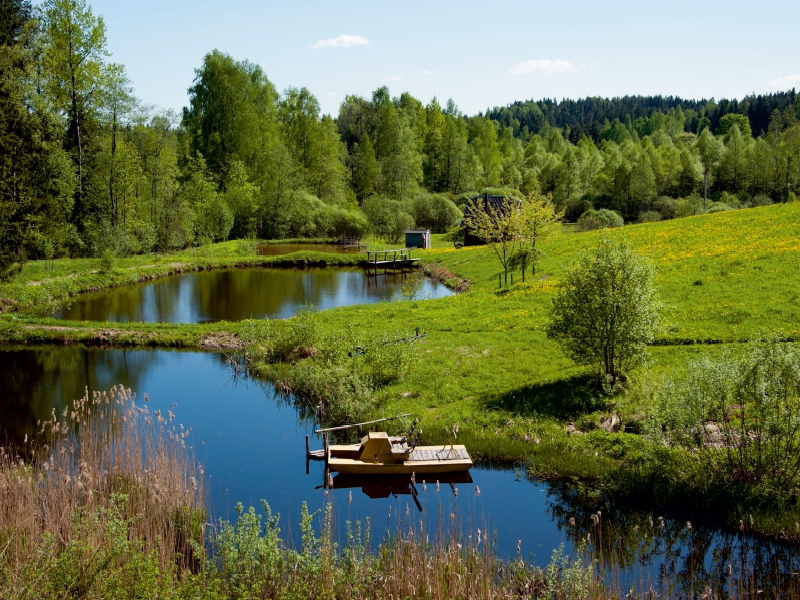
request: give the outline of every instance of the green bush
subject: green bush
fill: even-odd
[[[461,210],[444,194],[431,194],[424,192],[420,192],[413,199],[411,204],[415,223],[417,227],[428,228],[435,233],[443,233],[459,221],[462,216]]]
[[[753,207],[767,206],[773,204],[772,198],[765,194],[757,194],[750,199],[749,205]]]
[[[110,249],[105,249],[102,253],[100,260],[100,272],[106,274],[110,274],[114,272],[116,268],[117,264],[117,258],[114,252]]]
[[[771,486],[782,494],[800,492],[800,373],[800,349],[793,344],[783,343],[774,338],[741,349],[724,351],[718,358],[704,357],[689,364],[688,376],[668,382],[656,396],[656,403],[645,423],[645,432],[659,444],[686,449],[697,458],[702,469],[701,477],[708,481],[719,479]]]
[[[547,336],[560,342],[568,353],[577,363],[591,365],[600,378],[611,387],[608,391],[634,367],[646,358],[646,347],[661,330],[660,304],[654,285],[654,271],[651,263],[642,257],[626,241],[618,241],[608,235],[604,235],[597,247],[579,254],[557,286],[547,329]]]
[[[677,206],[677,202],[675,199],[668,196],[659,196],[652,204],[652,209],[658,212],[663,220],[675,218]]]
[[[675,210],[675,217],[684,217],[691,216],[703,213],[703,198],[697,194],[693,194],[685,198],[677,200]]]
[[[726,211],[735,210],[730,206],[723,202],[712,202],[706,212],[709,213],[725,212]]]
[[[660,213],[654,210],[650,211],[645,211],[639,214],[638,223],[656,222],[661,221],[662,217]]]
[[[376,236],[383,238],[387,243],[394,244],[399,243],[403,238],[406,229],[413,228],[415,224],[414,219],[410,213],[414,210],[406,203],[381,196],[376,194],[364,200],[362,208]]]
[[[578,230],[583,231],[588,231],[603,228],[610,228],[621,227],[624,222],[622,217],[616,212],[606,209],[595,210],[591,209],[583,213],[577,221]]]
[[[739,198],[734,194],[724,191],[720,195],[718,201],[724,203],[730,207],[736,209],[741,207],[741,202]]]

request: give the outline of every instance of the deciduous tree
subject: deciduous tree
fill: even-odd
[[[558,340],[577,363],[592,365],[598,375],[613,384],[624,378],[629,371],[646,357],[646,347],[661,330],[660,306],[654,283],[653,265],[634,251],[629,244],[606,235],[602,237],[595,248],[580,253],[575,262],[569,266],[558,286],[551,310],[547,334],[552,339]]]

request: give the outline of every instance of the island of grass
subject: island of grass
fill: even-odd
[[[571,488],[602,505],[623,500],[778,537],[796,538],[798,481],[777,490],[764,483],[701,487],[693,475],[664,465],[686,465],[679,450],[658,448],[640,432],[651,407],[652,387],[680,376],[694,358],[719,356],[726,351],[772,335],[790,343],[800,336],[800,287],[797,280],[800,264],[800,204],[787,204],[624,227],[609,234],[623,238],[653,262],[668,329],[649,349],[650,363],[630,373],[627,388],[613,395],[604,392],[589,368],[575,364],[545,332],[553,294],[563,270],[579,250],[596,246],[600,234],[566,232],[547,241],[535,278],[498,289],[499,265],[486,247],[456,248],[442,236],[434,236],[434,248],[418,253],[427,269],[446,279],[470,282],[469,292],[438,300],[415,298],[400,302],[363,305],[307,313],[286,321],[201,324],[193,325],[77,323],[35,316],[80,291],[138,282],[191,269],[249,266],[354,265],[359,255],[305,253],[269,258],[255,256],[255,245],[233,241],[161,257],[143,256],[120,260],[107,270],[96,260],[59,260],[52,263],[28,263],[18,277],[1,288],[7,312],[0,317],[0,337],[7,343],[82,343],[106,345],[248,350],[253,371],[295,390],[299,399],[326,400],[331,421],[406,413],[416,413],[431,444],[448,439],[445,429],[459,424],[459,439],[478,460],[525,464],[534,475],[577,484]],[[376,348],[418,328],[424,333],[405,358],[387,358],[385,365],[363,364],[375,383],[366,390],[349,388],[346,380],[351,344],[372,342]],[[260,344],[259,330],[269,326],[290,345],[282,349]],[[321,377],[344,382],[332,391],[318,385]]]

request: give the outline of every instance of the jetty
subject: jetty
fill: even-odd
[[[373,268],[376,270],[379,268],[409,268],[415,266],[420,260],[420,258],[412,258],[411,253],[412,248],[406,248],[402,249],[373,251],[367,251],[367,255],[366,264],[368,268]]]

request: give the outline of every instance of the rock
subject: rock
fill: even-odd
[[[600,427],[605,431],[613,433],[619,431],[621,422],[620,418],[617,414],[613,414],[606,417],[602,417],[600,420]]]
[[[568,434],[573,435],[584,435],[582,434],[584,433],[577,429],[577,428],[573,422],[569,422],[566,427],[566,430]]]

